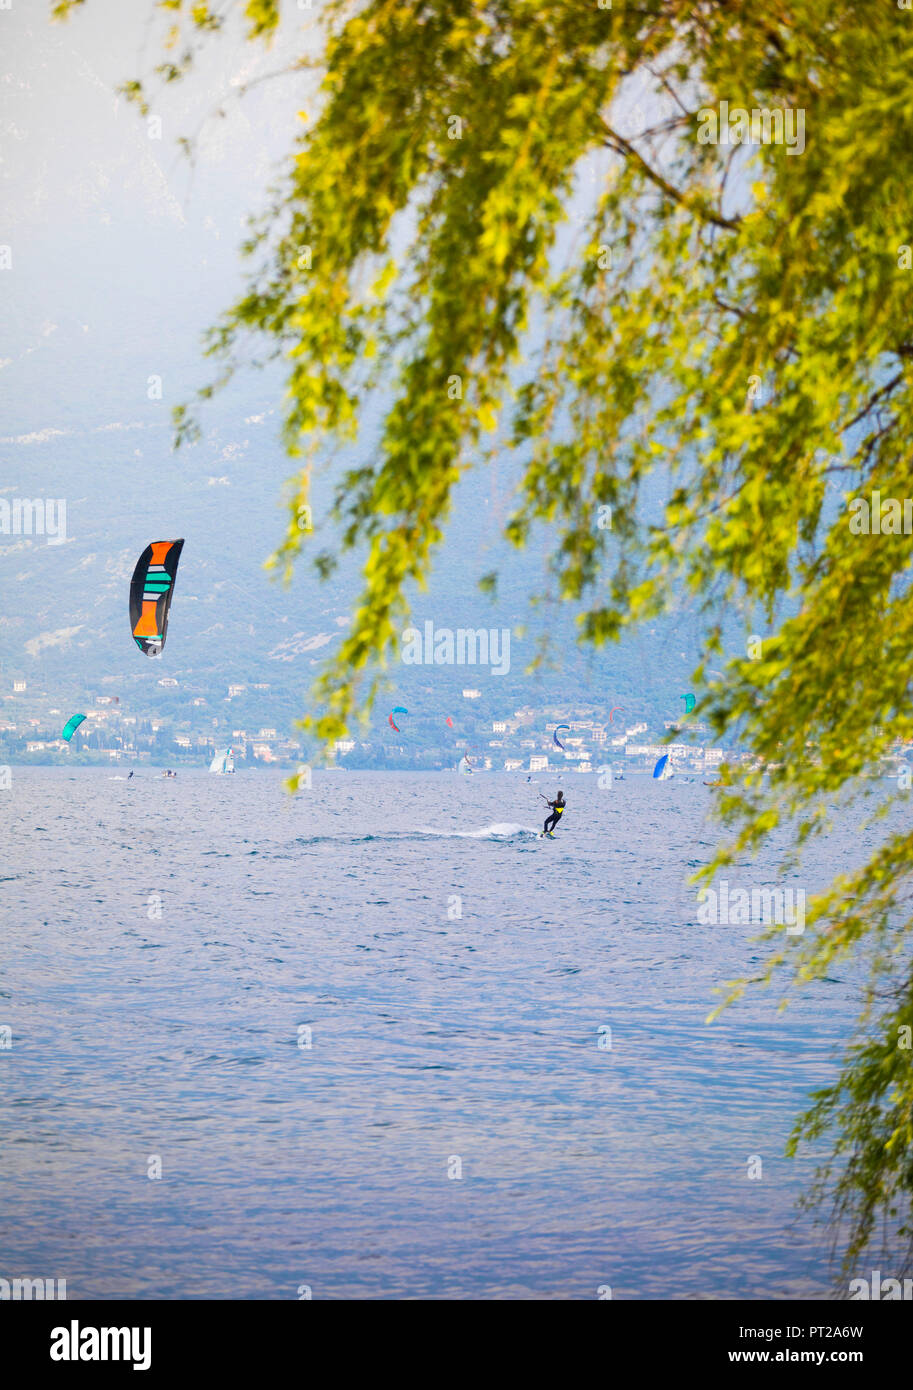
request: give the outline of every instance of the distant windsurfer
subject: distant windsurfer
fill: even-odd
[[[563,795],[563,791],[559,789],[555,801],[549,801],[545,798],[550,809],[550,814],[546,819],[543,829],[543,835],[553,837],[553,831],[565,809],[566,803]]]

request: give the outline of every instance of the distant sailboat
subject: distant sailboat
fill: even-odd
[[[216,753],[210,765],[209,771],[212,773],[221,774],[234,773],[235,769],[232,755],[232,751],[229,747],[224,753]]]

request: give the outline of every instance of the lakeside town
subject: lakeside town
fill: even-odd
[[[291,767],[308,760],[352,770],[457,770],[469,774],[483,772],[533,773],[563,771],[574,773],[648,774],[665,753],[675,773],[713,778],[721,764],[751,761],[738,747],[711,746],[709,726],[694,719],[627,718],[619,707],[527,705],[499,715],[479,689],[463,689],[456,719],[403,714],[397,728],[375,710],[375,726],[362,735],[336,740],[328,759],[313,741],[289,735],[277,718],[273,724],[248,715],[268,705],[274,693],[268,683],[229,684],[220,696],[182,692],[182,701],[171,710],[134,712],[126,695],[100,694],[82,706],[85,719],[68,744],[60,735],[71,710],[50,703],[49,695],[16,678],[2,696],[0,711],[0,764],[132,765],[206,767],[215,756],[230,749],[235,768]],[[899,742],[872,775],[902,776],[909,754]],[[178,680],[165,676],[157,682],[163,696],[181,694]]]

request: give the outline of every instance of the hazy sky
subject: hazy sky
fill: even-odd
[[[3,206],[0,242],[11,247],[12,265],[0,281],[4,301],[0,382],[4,436],[69,424],[120,420],[135,410],[148,413],[147,377],[162,375],[166,410],[207,376],[199,360],[199,336],[242,283],[238,252],[247,213],[257,210],[292,141],[308,77],[278,77],[239,97],[239,82],[281,67],[306,44],[305,30],[293,30],[269,52],[236,36],[214,40],[197,74],[154,100],[153,115],[161,120],[161,139],[133,107],[114,93],[119,82],[149,74],[162,55],[151,0],[91,0],[64,25],[49,21],[49,0],[14,0],[13,10],[0,12]],[[175,143],[182,136],[199,136],[199,158],[192,170]]]

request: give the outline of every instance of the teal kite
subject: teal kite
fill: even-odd
[[[85,713],[77,713],[70,717],[63,730],[61,736],[64,741],[69,742],[76,730],[87,717]]]

